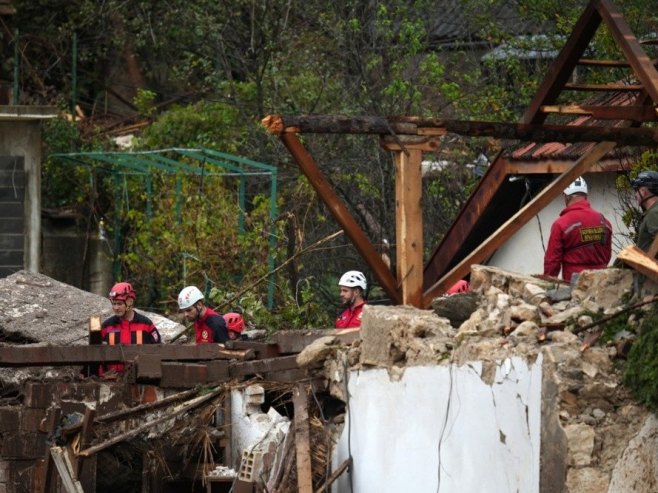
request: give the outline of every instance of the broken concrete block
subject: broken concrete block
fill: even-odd
[[[326,336],[315,340],[297,355],[296,360],[298,365],[303,368],[320,366],[328,356],[335,352],[335,344],[338,339],[334,336]]]
[[[546,302],[548,298],[546,289],[534,283],[526,283],[523,290],[523,298],[526,302],[537,306],[541,304],[542,302]]]
[[[417,365],[435,363],[445,358],[453,344],[452,335],[454,331],[447,319],[438,317],[433,311],[421,310],[407,306],[367,306],[364,312],[361,330],[361,362],[366,365],[385,366],[412,364]]]
[[[591,307],[594,305],[607,309],[616,307],[623,303],[620,301],[629,297],[631,293],[633,282],[633,271],[628,269],[622,269],[608,268],[610,269],[593,270],[589,270],[581,272],[572,291],[572,303]]]
[[[547,289],[551,287],[551,283],[535,278],[531,276],[508,271],[495,267],[479,265],[473,265],[471,268],[471,289],[481,292],[486,292],[492,285],[511,295],[517,297],[522,297],[525,290],[526,284],[534,284],[540,287]]]
[[[509,311],[512,320],[519,322],[528,321],[539,321],[541,317],[540,316],[540,312],[538,307],[529,303],[521,302],[520,304],[512,306]]]
[[[583,424],[571,424],[564,427],[568,442],[569,458],[569,464],[573,466],[586,466],[591,464],[592,460],[592,455],[594,448],[594,439],[595,435],[593,427]]]
[[[536,336],[539,330],[538,326],[535,322],[527,320],[521,323],[511,334],[512,336],[517,337]]]

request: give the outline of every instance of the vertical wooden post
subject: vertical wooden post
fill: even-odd
[[[423,231],[422,208],[422,179],[421,166],[423,151],[429,151],[438,149],[438,140],[421,137],[400,136],[396,142],[389,137],[383,138],[383,144],[386,149],[394,152],[396,175],[396,261],[398,282],[401,287],[402,304],[407,304],[422,308],[423,282]]]
[[[310,434],[308,414],[308,401],[307,397],[308,385],[300,383],[295,386],[293,393],[296,457],[298,488],[298,493],[313,493],[311,456],[310,447]]]

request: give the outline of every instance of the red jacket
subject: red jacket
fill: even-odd
[[[194,322],[195,332],[195,339],[196,343],[224,343],[229,339],[227,327],[224,318],[211,309],[207,307],[203,316],[198,320]]]
[[[335,327],[339,329],[356,328],[360,328],[363,308],[366,304],[365,302],[353,308],[349,307],[342,312],[336,320]]]
[[[129,321],[114,315],[104,321],[101,327],[101,335],[104,342],[109,345],[153,344],[161,343],[161,338],[157,329],[153,323],[149,318],[142,314],[135,312],[132,320]],[[101,368],[101,373],[111,370],[121,373],[125,370],[125,365],[120,363],[115,364],[108,364]]]
[[[557,277],[561,269],[563,280],[570,281],[572,275],[586,269],[601,269],[607,266],[611,257],[612,228],[610,222],[600,213],[592,208],[587,200],[583,200],[574,203],[563,210],[558,219],[552,224],[550,236],[544,259],[544,274]]]

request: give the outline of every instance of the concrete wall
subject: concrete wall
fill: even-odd
[[[28,270],[38,273],[40,249],[40,215],[41,211],[40,196],[41,183],[40,176],[41,152],[40,120],[24,120],[22,121],[0,121],[0,156],[14,156],[23,157],[26,181],[25,186],[25,225],[24,266]]]
[[[543,272],[543,261],[545,249],[548,243],[551,225],[565,206],[562,194],[522,228],[499,249],[486,264],[508,270],[528,274],[537,274]],[[623,223],[621,219],[621,206],[616,187],[614,181],[617,175],[613,173],[593,173],[584,175],[589,188],[589,200],[593,207],[602,213],[611,222],[613,229],[613,255],[612,262],[620,250],[631,242],[629,230]]]
[[[540,435],[542,360],[541,355],[531,366],[517,356],[499,363],[491,377],[484,371],[482,363],[476,362],[462,366],[423,366],[406,368],[400,381],[392,381],[384,368],[350,372],[348,414],[344,430],[337,446],[334,468],[351,454],[353,461],[351,491],[348,474],[344,474],[334,487],[333,492],[352,491],[356,493],[379,492],[452,493],[538,493],[540,472]]]

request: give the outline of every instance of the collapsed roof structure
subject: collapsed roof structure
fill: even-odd
[[[573,179],[591,169],[607,170],[620,168],[612,163],[612,150],[617,146],[642,146],[658,144],[658,131],[641,125],[658,120],[658,71],[616,7],[608,0],[591,0],[524,114],[520,124],[447,120],[438,118],[398,117],[288,116],[271,115],[263,119],[263,124],[280,138],[370,268],[382,287],[394,302],[424,307],[458,280],[468,275],[471,265],[483,262],[532,217],[554,199]],[[383,146],[394,154],[396,170],[396,245],[397,273],[391,273],[346,207],[332,190],[314,159],[297,136],[308,133],[379,134]],[[421,198],[421,164],[423,152],[440,148],[442,135],[448,133],[548,143],[541,147],[531,143],[512,153],[501,153],[493,162],[471,195],[442,241],[423,265]],[[505,200],[514,184],[506,179],[510,176],[529,173],[560,174],[520,210],[516,201]],[[605,68],[614,67],[631,69],[634,81],[630,83],[582,84],[569,82],[575,69],[579,65]],[[601,23],[605,24],[623,56],[624,60],[599,60],[581,58]],[[566,91],[606,93],[610,95],[596,104],[558,104],[559,97]],[[578,116],[567,124],[549,123],[549,117]],[[560,159],[551,159],[556,150],[562,151]]]
[[[586,328],[587,308],[598,310],[624,295],[632,283],[628,271],[583,277],[572,304],[549,305],[548,287],[540,281],[477,267],[524,222],[556,195],[575,177],[595,166],[610,170],[606,157],[615,146],[658,142],[658,131],[638,126],[657,119],[658,73],[612,4],[606,0],[591,1],[519,125],[422,118],[269,117],[265,124],[277,133],[395,303],[427,308],[455,280],[474,274],[478,291],[460,321],[407,307],[367,307],[362,332],[278,333],[266,342],[234,342],[224,347],[175,345],[118,347],[38,343],[4,327],[9,319],[1,321],[0,365],[12,371],[40,368],[11,382],[5,376],[0,395],[0,487],[8,491],[111,491],[120,480],[150,492],[190,489],[213,491],[254,491],[256,483],[270,491],[327,491],[334,484],[346,491],[344,471],[353,471],[355,491],[373,491],[372,485],[420,484],[438,491],[456,490],[471,491],[507,484],[523,491],[563,492],[566,484],[555,479],[570,476],[572,491],[600,491],[602,486],[623,488],[625,468],[610,480],[616,457],[628,442],[607,443],[608,438],[636,433],[647,417],[645,410],[626,401],[606,347],[588,351],[574,333],[562,330],[573,317]],[[310,132],[369,133],[381,135],[383,144],[394,153],[397,173],[397,274],[392,275],[296,135]],[[492,164],[442,243],[423,267],[422,223],[419,218],[421,153],[441,145],[441,136],[448,132],[550,142],[589,142],[563,161],[535,159],[549,154],[548,148],[530,145],[511,154],[501,154]],[[568,86],[570,73],[577,64],[630,66],[639,81],[636,85]],[[521,210],[495,198],[506,189],[509,174],[534,172],[560,175]],[[582,53],[603,20],[625,55],[625,61],[581,60]],[[595,105],[557,105],[561,90],[607,90],[629,96],[622,105],[613,98]],[[79,368],[105,362],[130,363],[130,370],[118,381],[80,376]],[[50,281],[20,273],[7,281],[37,291],[51,289]],[[580,124],[556,125],[544,123],[548,115],[579,114]],[[20,322],[35,329],[51,314],[39,308]],[[468,457],[483,458],[492,449],[496,471],[482,458],[477,472]],[[455,432],[471,428],[485,431],[485,438]],[[423,459],[411,464],[391,459],[402,455]],[[317,430],[338,429],[340,442]],[[428,426],[424,428],[386,426],[402,422]],[[90,337],[79,318],[69,323]],[[399,406],[375,405],[399,396]],[[419,473],[413,479],[398,473],[402,468]],[[423,431],[444,423],[437,436]],[[337,351],[339,341],[353,344],[349,350]],[[392,438],[389,430],[406,432]],[[487,213],[497,201],[496,214]],[[624,356],[622,346],[613,356]]]

